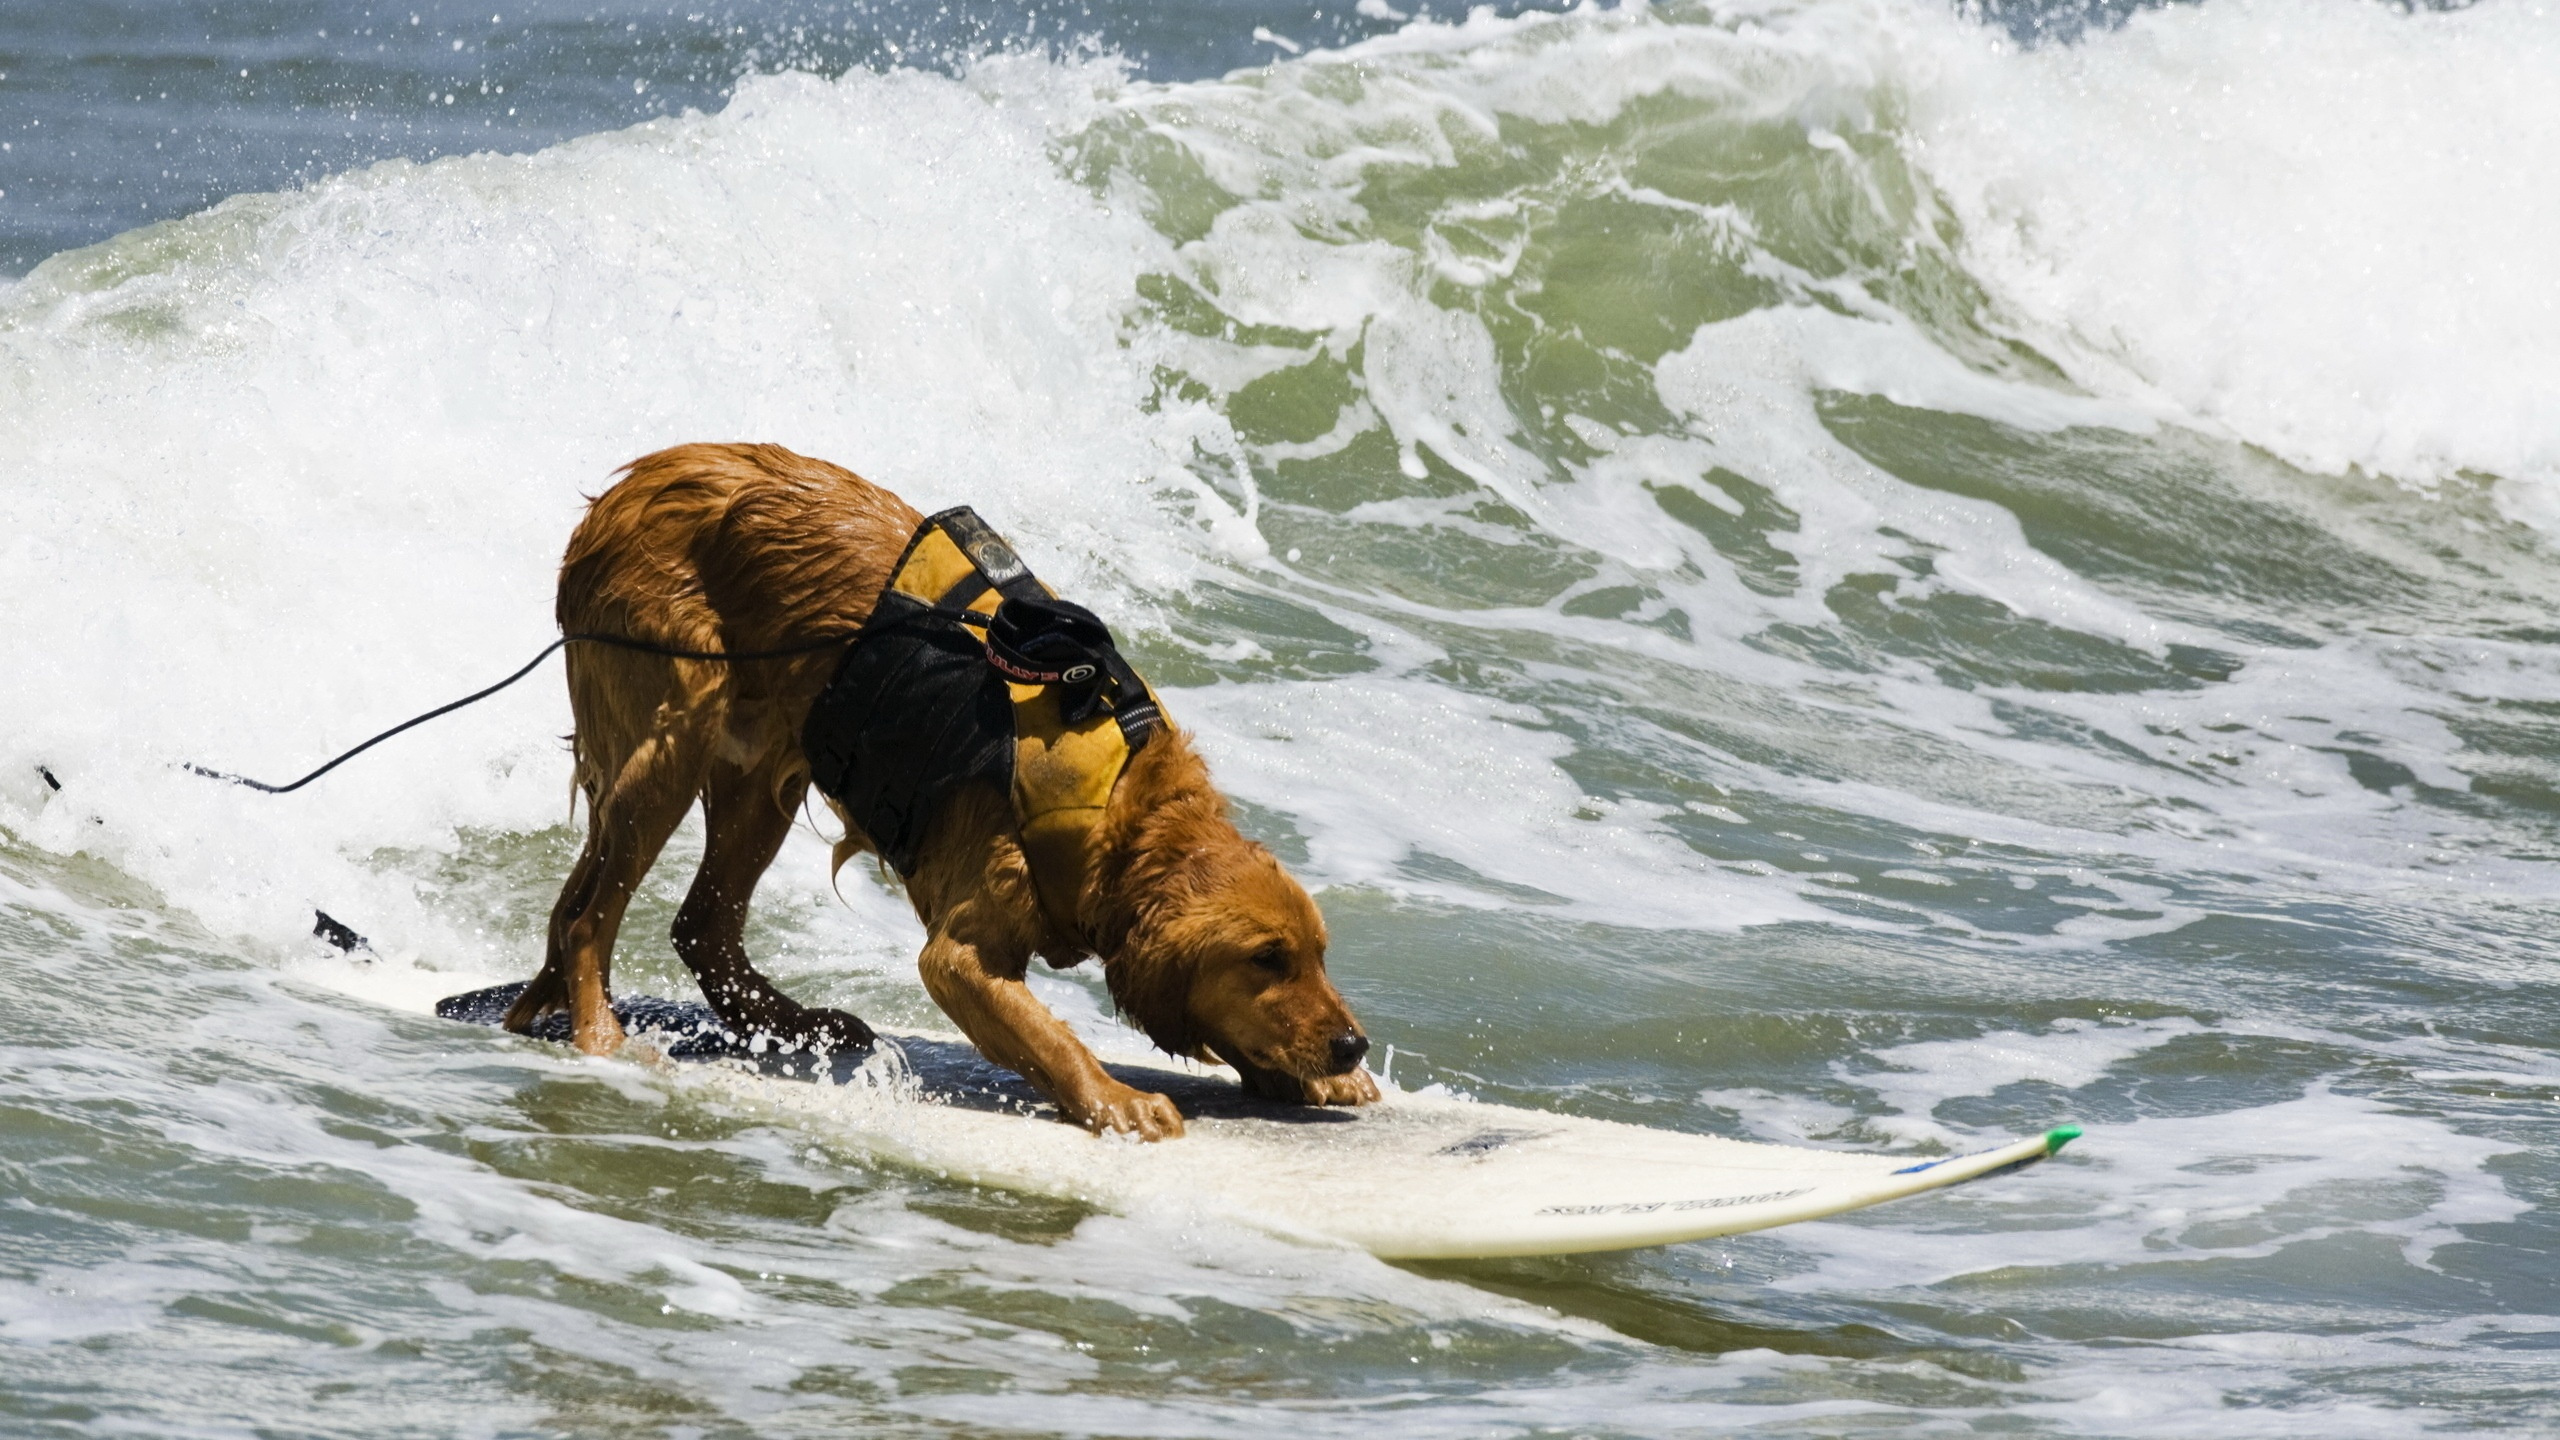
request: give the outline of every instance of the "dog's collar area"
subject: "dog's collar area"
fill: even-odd
[[[1013,799],[1020,839],[1042,909],[1063,934],[1087,942],[1076,913],[1090,874],[1092,842],[1117,779],[1163,718],[1151,690],[1118,651],[1107,626],[1090,611],[1053,594],[999,535],[965,506],[928,517],[910,538],[868,620],[811,711],[802,739],[815,783],[839,803],[902,876],[913,874],[930,824],[953,794],[971,780],[999,784]]]

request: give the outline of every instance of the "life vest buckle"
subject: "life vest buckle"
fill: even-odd
[[[1047,595],[1017,595],[1004,598],[987,626],[986,645],[990,665],[1017,683],[1059,686],[1062,718],[1077,725],[1101,710],[1116,708],[1120,687],[1108,664],[1113,642],[1105,624],[1087,608]]]

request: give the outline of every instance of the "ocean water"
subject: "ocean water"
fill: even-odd
[[[40,1436],[1581,1436],[1778,1435],[2363,1436],[2560,1431],[2560,996],[2550,955],[2560,857],[2560,274],[2547,261],[2560,210],[2560,15],[2523,0],[2444,11],[2327,0],[1955,11],[1924,0],[1782,0],[1417,12],[1402,2],[1041,6],[94,4],[0,13],[0,782],[0,1433]],[[669,1076],[344,999],[350,973],[528,974],[574,840],[556,670],[280,798],[203,781],[188,761],[275,779],[510,669],[545,643],[559,546],[615,465],[668,442],[763,438],[847,463],[926,508],[969,502],[1118,628],[1260,835],[1320,890],[1338,979],[1407,1085],[1691,1131],[1934,1154],[2077,1120],[2089,1138],[2035,1171],[1816,1225],[1623,1255],[1407,1266],[1281,1241],[1207,1213],[1103,1214],[905,1171]],[[767,876],[750,945],[795,995],[930,1026],[903,901],[858,866],[832,891],[815,828]],[[682,835],[625,927],[621,984],[684,994],[664,933],[688,869]],[[1081,1024],[1109,1025],[1090,975],[1040,982]],[[374,937],[365,963],[309,937],[315,907]]]

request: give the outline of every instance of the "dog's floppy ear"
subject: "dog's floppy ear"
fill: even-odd
[[[1086,898],[1091,940],[1106,961],[1116,958],[1140,924],[1178,906],[1201,886],[1196,865],[1217,842],[1217,831],[1233,832],[1224,804],[1184,732],[1167,721],[1131,757],[1113,789],[1103,824],[1096,829],[1092,888]]]
[[[1199,948],[1191,931],[1195,923],[1169,905],[1134,925],[1105,965],[1105,979],[1116,1008],[1169,1054],[1191,1055],[1200,1051],[1204,1041],[1196,1032],[1191,1014],[1190,991],[1197,974]]]
[[[1089,902],[1110,991],[1118,1009],[1169,1053],[1195,1054],[1210,1041],[1236,1038],[1204,1033],[1199,987],[1244,963],[1261,938],[1295,938],[1295,952],[1312,951],[1320,984],[1324,926],[1309,897],[1269,851],[1240,834],[1185,733],[1167,723],[1131,760],[1116,789],[1098,838],[1105,847]]]
[[[1094,840],[1102,847],[1088,901],[1094,939],[1116,1007],[1168,1053],[1195,1054],[1203,1042],[1194,1029],[1189,1001],[1201,947],[1187,929],[1194,900],[1215,886],[1215,870],[1251,844],[1238,835],[1186,733],[1167,722],[1132,756],[1112,794],[1109,811]]]

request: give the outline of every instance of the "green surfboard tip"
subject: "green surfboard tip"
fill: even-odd
[[[2070,1141],[2080,1138],[2084,1132],[2082,1127],[2074,1124],[2066,1124],[2049,1129],[2044,1136],[2047,1155],[2058,1154]]]

